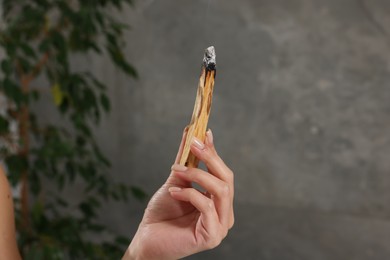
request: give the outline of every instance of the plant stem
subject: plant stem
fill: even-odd
[[[29,129],[29,113],[28,104],[24,104],[21,108],[19,116],[19,125],[20,123],[19,131],[20,139],[21,137],[22,146],[19,152],[21,156],[26,158],[27,161],[28,157],[28,153],[30,148]],[[28,181],[28,169],[25,169],[21,176],[21,208],[22,214],[23,224],[28,231],[30,226],[29,219],[29,204]],[[31,79],[30,77],[23,75],[21,77],[21,83],[22,91],[26,96],[29,92],[29,86]]]
[[[20,135],[22,145],[19,151],[19,155],[23,157],[27,160],[30,148],[29,127],[29,110],[28,103],[24,103],[20,110],[18,119],[19,123],[19,137]],[[23,226],[28,230],[30,229],[29,216],[29,201],[28,178],[28,169],[25,169],[21,176],[21,209],[23,222]],[[21,81],[21,86],[23,94],[28,95],[30,91],[30,83],[40,71],[44,65],[48,62],[49,54],[47,51],[34,67],[30,74],[26,74],[19,68],[19,73]]]
[[[31,73],[25,79],[28,83],[27,85],[31,82],[40,71],[43,67],[48,62],[49,54],[47,51],[41,58],[39,61],[34,67]],[[27,93],[29,89],[28,89],[28,85],[27,87]]]

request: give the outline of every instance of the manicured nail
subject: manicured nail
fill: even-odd
[[[167,190],[170,192],[178,192],[182,190],[181,188],[177,187],[171,187]]]
[[[207,133],[206,131],[207,140],[209,144],[213,144],[213,134],[211,130],[212,129],[208,129]]]
[[[183,172],[187,170],[187,167],[183,165],[175,164],[173,166],[172,164],[171,170],[174,171]]]
[[[194,137],[192,142],[194,146],[201,150],[203,150],[205,147],[204,143],[199,140],[198,138]]]

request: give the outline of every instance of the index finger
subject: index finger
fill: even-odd
[[[233,173],[230,169],[219,156],[216,151],[214,146],[212,133],[209,129],[206,134],[206,139],[204,144],[199,139],[195,138],[193,143],[191,146],[191,150],[195,156],[199,159],[204,162],[210,173],[231,185],[233,184]]]

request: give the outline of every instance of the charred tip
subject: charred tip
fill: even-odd
[[[214,46],[209,46],[205,51],[203,62],[204,65],[207,70],[216,70],[216,57],[215,50]]]

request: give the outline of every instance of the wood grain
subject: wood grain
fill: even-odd
[[[197,168],[200,161],[194,156],[190,150],[190,148],[193,138],[196,137],[204,142],[206,133],[208,122],[211,110],[214,85],[215,81],[216,72],[215,51],[213,46],[206,49],[201,71],[194,108],[190,124],[189,125],[186,139],[182,155],[179,163],[188,167]]]

